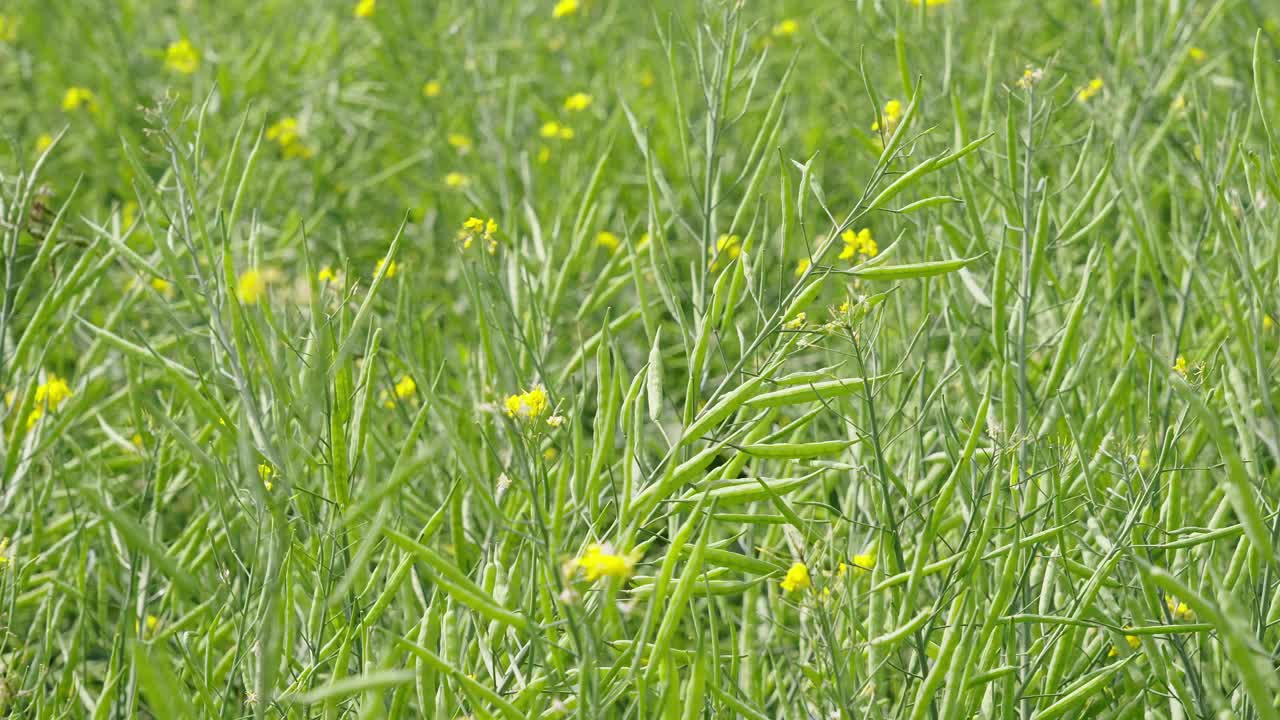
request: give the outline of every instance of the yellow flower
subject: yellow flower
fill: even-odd
[[[797,278],[801,277],[808,271],[811,266],[811,261],[807,258],[803,258],[798,261],[794,274]]]
[[[407,399],[413,396],[416,391],[416,384],[412,377],[408,375],[403,375],[394,387],[396,396],[401,399]]]
[[[376,8],[376,0],[359,0],[354,9],[353,13],[356,18],[368,18],[374,15]]]
[[[472,149],[473,145],[471,138],[465,134],[459,133],[450,133],[447,137],[447,142],[461,153],[467,153]]]
[[[1030,89],[1043,79],[1044,74],[1042,69],[1027,65],[1024,72],[1017,82],[1018,87],[1025,89]]]
[[[1125,634],[1124,638],[1126,642],[1130,647],[1132,649],[1136,650],[1141,646],[1141,642],[1140,638],[1134,635]],[[1108,654],[1111,657],[1117,656],[1120,652],[1119,648],[1113,645]]]
[[[37,153],[43,153],[50,147],[53,145],[54,139],[52,135],[48,133],[42,133],[37,138],[35,145]]]
[[[200,54],[196,49],[186,38],[170,43],[165,52],[165,64],[167,68],[181,74],[193,74],[198,69],[200,62]]]
[[[1102,78],[1095,78],[1089,82],[1087,86],[1078,91],[1077,96],[1077,100],[1083,103],[1088,101],[1095,96],[1100,93],[1104,85]]]
[[[6,564],[10,564],[12,562],[8,555],[9,544],[10,544],[9,538],[5,537],[0,538],[0,568],[3,568]]]
[[[775,25],[772,29],[772,35],[776,37],[789,37],[795,35],[799,28],[799,24],[796,20],[788,18],[783,20]]]
[[[854,556],[853,563],[855,570],[863,572],[868,572],[876,567],[877,556],[873,553],[862,553]]]
[[[465,221],[458,235],[463,244],[463,249],[469,249],[476,239],[481,239],[487,243],[487,251],[491,254],[496,253],[498,225],[492,218],[485,220],[472,216]]]
[[[537,157],[537,161],[541,164],[545,164],[550,160],[551,154],[550,148],[544,145],[540,147]]]
[[[656,82],[656,77],[650,69],[646,68],[641,71],[641,72],[638,78],[639,84],[644,88],[651,88]]]
[[[1188,56],[1194,61],[1198,63],[1204,62],[1207,58],[1207,52],[1198,47],[1191,47],[1188,52]]]
[[[559,0],[554,7],[552,12],[553,18],[563,18],[575,14],[579,8],[578,0]]]
[[[911,5],[917,7],[923,5],[927,7],[935,7],[945,5],[950,1],[948,0],[909,0]]]
[[[0,42],[15,42],[17,38],[18,22],[16,16],[6,15],[0,15]]]
[[[452,188],[460,188],[466,186],[469,182],[469,178],[463,173],[454,171],[446,174],[445,179],[446,186]]]
[[[881,115],[883,120],[886,133],[892,133],[898,123],[901,119],[903,112],[903,107],[901,101],[894,99],[890,99],[884,106]],[[874,132],[879,132],[881,128],[880,121],[872,123],[871,130]]]
[[[237,286],[237,298],[243,304],[252,305],[257,304],[267,290],[266,280],[262,273],[255,269],[245,271],[239,276]]]
[[[293,117],[284,117],[269,127],[266,132],[266,139],[277,144],[286,158],[308,158],[314,156],[314,150],[305,144],[302,140],[298,120]]]
[[[591,105],[593,99],[591,95],[582,92],[578,92],[567,97],[564,102],[564,109],[571,112],[577,112],[585,110]]]
[[[545,414],[549,408],[549,399],[544,387],[540,384],[523,393],[508,396],[505,401],[505,407],[508,417],[524,420],[533,420]]]
[[[169,293],[172,289],[172,284],[168,281],[162,278],[151,278],[150,284],[152,288],[161,293]]]
[[[807,321],[807,314],[802,311],[794,318],[783,325],[783,328],[787,330],[797,330],[802,329]]]
[[[843,232],[841,238],[845,245],[839,256],[840,260],[849,260],[859,253],[867,257],[875,257],[878,253],[878,246],[874,240],[868,228],[864,228],[855,233],[852,229]]]
[[[593,582],[602,577],[629,578],[633,572],[636,560],[635,556],[619,554],[610,545],[590,544],[582,556],[576,560],[576,565],[584,570],[587,582]]]
[[[395,277],[399,269],[398,263],[394,261],[389,261],[386,256],[378,261],[373,274],[374,278],[383,271],[384,265],[386,269],[385,278],[389,280]]]
[[[55,411],[67,399],[72,396],[73,392],[65,380],[55,374],[50,373],[47,377],[45,382],[37,386],[35,397],[35,406],[28,416],[27,421],[27,428],[30,429],[44,414],[46,410]]]
[[[437,80],[430,80],[424,84],[422,89],[423,95],[429,98],[437,97],[442,92],[442,84]]]
[[[1188,376],[1188,365],[1184,356],[1178,355],[1172,367],[1172,369],[1180,375],[1185,378]]]
[[[319,271],[317,277],[320,283],[324,283],[341,284],[341,280],[337,272],[332,267],[326,266]]]
[[[97,112],[98,107],[95,95],[92,91],[86,88],[77,86],[74,86],[67,89],[64,95],[62,103],[62,109],[67,112],[71,112],[80,109],[84,109],[92,113]]]
[[[283,117],[266,130],[266,140],[275,142],[282,146],[287,145],[299,139],[299,124],[296,118],[292,117]]]
[[[876,566],[876,555],[869,552],[855,555],[852,560],[853,568],[856,575],[862,575],[870,572]],[[842,577],[846,574],[848,567],[845,563],[841,562],[837,569],[837,576]]]
[[[273,484],[270,479],[274,474],[274,470],[271,465],[264,463],[258,465],[257,470],[265,488],[269,491],[273,489]]]
[[[1176,601],[1173,597],[1166,598],[1167,607],[1175,619],[1183,621],[1193,621],[1195,618],[1195,614],[1185,603]]]
[[[131,437],[131,442],[135,447],[139,449],[143,448],[144,444],[144,438],[142,434],[136,431]]]
[[[57,375],[50,373],[44,382],[38,386],[35,395],[35,402],[38,407],[50,410],[55,410],[69,398],[73,395],[73,391],[65,380]]]
[[[574,138],[574,131],[570,128],[556,121],[548,121],[542,125],[539,132],[542,138],[558,138],[564,140],[568,140]]]
[[[1275,324],[1274,320],[1270,314],[1266,314],[1263,318],[1261,323],[1264,330],[1269,330],[1273,328]]]
[[[783,590],[787,592],[794,592],[807,589],[811,586],[811,581],[808,569],[804,563],[796,562],[789,569],[780,584]]]
[[[611,252],[616,251],[620,244],[620,240],[616,234],[606,230],[601,230],[596,237],[596,244],[605,248]]]
[[[723,234],[718,237],[714,250],[712,252],[712,259],[710,265],[710,270],[717,270],[719,266],[719,261],[723,258],[730,260],[737,259],[741,253],[741,242],[740,237],[736,235]]]

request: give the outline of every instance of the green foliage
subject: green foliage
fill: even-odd
[[[0,10],[0,283],[0,714],[16,717],[846,718],[1280,718],[1280,361],[1280,150],[1276,138],[1280,10],[1260,2],[780,0],[766,3],[593,0],[148,3],[15,1]]]

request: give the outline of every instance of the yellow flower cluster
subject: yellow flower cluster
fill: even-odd
[[[447,173],[444,179],[446,186],[450,188],[461,188],[467,186],[470,181],[468,176],[460,172],[455,171]]]
[[[145,633],[141,624],[135,622],[135,630],[139,636],[148,638],[152,637],[157,630],[160,624],[159,618],[149,613],[145,618]]]
[[[1018,87],[1025,90],[1029,90],[1042,80],[1044,76],[1043,70],[1029,65],[1024,70],[1024,72],[1017,82]]]
[[[238,279],[236,293],[239,302],[246,305],[252,305],[257,304],[266,292],[267,284],[265,276],[258,269],[251,269],[242,273]]]
[[[354,8],[353,13],[354,17],[359,18],[370,18],[375,14],[376,8],[376,0],[360,0]]]
[[[722,234],[718,238],[711,252],[711,259],[709,267],[712,271],[719,269],[721,260],[726,260],[731,261],[737,259],[741,254],[741,239],[738,235]]]
[[[593,100],[592,96],[586,93],[578,92],[567,97],[564,102],[564,109],[570,112],[578,112],[586,110],[591,104]]]
[[[796,20],[788,18],[781,21],[774,26],[771,32],[774,37],[790,37],[796,34],[799,29],[799,24]]]
[[[575,134],[572,128],[553,120],[545,123],[540,127],[539,133],[541,137],[548,139],[557,138],[563,140],[570,140],[574,138]]]
[[[34,400],[36,405],[27,417],[27,428],[33,427],[46,411],[55,411],[69,398],[74,394],[66,380],[55,374],[49,373],[44,382],[37,386]]]
[[[876,555],[872,553],[862,553],[854,556],[852,562],[855,574],[858,574],[870,572],[876,566]],[[840,563],[837,570],[837,575],[842,576],[847,572],[848,566],[844,563]]]
[[[416,394],[416,383],[410,375],[403,375],[395,384],[393,390],[394,397],[400,400],[409,400]],[[381,395],[384,407],[390,409],[395,407],[396,402],[392,399],[391,394],[384,390]]]
[[[1087,102],[1102,91],[1105,82],[1100,78],[1094,78],[1089,82],[1087,86],[1078,91],[1076,97],[1079,102],[1083,103]]]
[[[550,405],[549,398],[543,386],[539,384],[527,391],[508,396],[505,401],[505,409],[508,417],[529,421],[537,419],[548,412]]]
[[[780,583],[781,588],[786,592],[797,592],[811,588],[813,584],[809,569],[803,562],[795,562],[790,567]],[[870,572],[876,566],[876,555],[871,552],[854,555],[852,560],[853,572],[857,575],[862,575]],[[836,577],[844,577],[849,571],[849,565],[841,561],[837,567]],[[830,595],[829,589],[824,589],[824,595]]]
[[[1134,635],[1126,634],[1124,638],[1131,649],[1136,650],[1141,647],[1141,641],[1139,637]],[[1119,655],[1120,651],[1119,647],[1113,645],[1109,651],[1108,656],[1113,657]]]
[[[258,465],[257,470],[260,478],[263,483],[266,490],[270,492],[273,488],[273,484],[270,479],[275,473],[273,467],[269,464],[263,463]]]
[[[315,151],[303,141],[298,120],[293,117],[286,117],[279,120],[268,128],[266,132],[266,139],[277,144],[286,158],[298,158],[307,159],[314,155]]]
[[[468,135],[454,132],[447,135],[447,141],[449,145],[453,147],[461,154],[465,154],[471,151],[473,147],[473,141]]]
[[[782,589],[787,592],[795,592],[804,590],[810,588],[812,584],[808,568],[803,562],[795,562],[788,570],[784,578],[780,584]]]
[[[891,133],[895,130],[903,115],[903,108],[902,104],[899,100],[893,99],[887,102],[884,106],[881,114],[884,124],[885,133]],[[881,122],[877,121],[872,124],[871,128],[872,132],[879,132],[881,129]]]
[[[1195,613],[1185,603],[1177,601],[1170,596],[1166,601],[1167,606],[1174,619],[1181,621],[1195,621]]]
[[[165,54],[165,63],[166,67],[178,73],[190,75],[197,71],[200,64],[200,54],[196,49],[187,39],[183,38],[170,44],[167,48]]]
[[[430,80],[423,85],[422,92],[425,97],[432,98],[439,96],[442,91],[442,85],[440,81],[436,80]]]
[[[486,243],[489,254],[495,254],[497,247],[497,234],[499,230],[497,223],[492,218],[485,220],[472,216],[465,221],[458,235],[463,244],[463,249],[469,249],[476,239],[480,239]]]
[[[62,105],[62,109],[67,112],[72,112],[80,109],[84,109],[91,113],[97,113],[98,106],[95,94],[90,90],[86,88],[78,86],[74,86],[68,88],[64,94]]]
[[[341,275],[330,266],[325,266],[317,273],[317,278],[320,283],[334,285],[340,287],[343,283]]]
[[[602,577],[629,578],[633,572],[636,561],[635,556],[618,553],[610,545],[590,544],[582,556],[575,561],[576,566],[583,569],[587,582],[593,582]]]
[[[838,257],[842,260],[849,260],[860,254],[869,258],[878,255],[878,247],[868,228],[863,228],[855,233],[852,229],[844,231],[841,236],[845,246]]]
[[[385,266],[385,279],[389,280],[395,277],[398,273],[400,267],[398,263],[383,256],[378,262],[373,273],[374,277],[383,272]]]
[[[579,4],[578,0],[559,0],[554,7],[552,12],[553,18],[562,18],[570,16],[576,13],[579,8]]]
[[[617,235],[607,230],[601,230],[596,237],[596,244],[612,252],[616,251],[620,244],[620,240]]]

